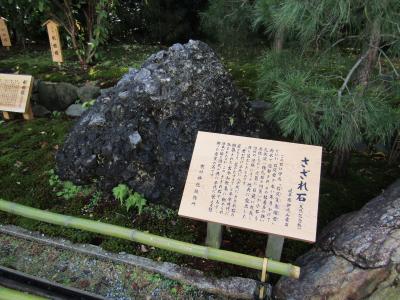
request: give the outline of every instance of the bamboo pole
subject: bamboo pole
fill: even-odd
[[[15,290],[3,287],[4,286],[0,286],[0,300],[9,300],[13,299],[18,300],[43,300],[48,299],[42,297],[33,295]]]
[[[143,244],[179,253],[232,264],[250,268],[262,271],[264,258],[203,246],[193,244],[179,241],[132,229],[125,228],[123,227],[76,217],[63,215],[33,208],[0,199],[0,210],[13,214],[48,223],[83,230],[132,241]],[[267,272],[275,273],[281,275],[296,278],[300,276],[300,268],[296,266],[269,259],[268,261]]]

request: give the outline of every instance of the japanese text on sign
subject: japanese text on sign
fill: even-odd
[[[47,28],[49,39],[52,56],[52,60],[55,62],[59,62],[59,63],[63,62],[63,58],[62,54],[61,43],[58,28],[59,24],[52,20],[50,20],[45,23]]]
[[[32,88],[33,81],[33,77],[29,75],[0,74],[0,111],[6,111],[24,113],[28,110],[27,109]]]
[[[316,233],[320,172],[322,147],[219,134],[199,132],[197,138],[180,208],[179,215],[222,224],[314,242]]]
[[[4,18],[0,18],[0,38],[3,46],[6,47],[11,47],[11,42],[7,26]]]

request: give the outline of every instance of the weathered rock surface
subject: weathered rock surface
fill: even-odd
[[[42,81],[37,81],[37,88],[39,95],[38,104],[42,105],[51,111],[55,110],[60,111],[64,110],[78,99],[77,89],[74,85],[67,83],[58,83]]]
[[[302,267],[300,280],[282,278],[275,288],[275,296],[279,299],[400,299],[400,179],[381,195],[375,198],[363,207],[360,211],[342,216],[331,223],[322,233],[315,248],[298,259],[297,264]]]
[[[96,179],[104,189],[109,190],[119,183],[126,183],[149,199],[161,201],[170,206],[178,205],[189,165],[196,136],[199,130],[224,133],[233,133],[256,136],[254,121],[248,114],[249,108],[245,97],[235,88],[229,75],[214,52],[204,43],[197,41],[189,41],[186,45],[176,44],[165,51],[161,51],[149,57],[140,70],[131,69],[114,87],[103,91],[92,107],[85,112],[70,133],[63,147],[57,154],[57,172],[62,179],[69,179],[78,184],[86,184]]]

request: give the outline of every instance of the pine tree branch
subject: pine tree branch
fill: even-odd
[[[326,51],[327,52],[331,49],[338,45],[340,43],[348,39],[360,38],[359,37],[361,36],[359,35],[350,35],[352,36],[348,36],[338,40],[329,47]]]
[[[362,55],[353,66],[350,70],[345,79],[341,87],[338,92],[338,100],[340,101],[342,97],[343,92],[347,87],[348,89],[348,83],[356,69],[359,67],[363,60],[367,57],[368,53],[368,51]]]
[[[383,50],[382,51],[381,47],[374,47],[377,48],[380,53],[385,57],[391,66],[393,70],[396,75],[396,77],[399,77],[399,74],[396,68],[393,63]]]

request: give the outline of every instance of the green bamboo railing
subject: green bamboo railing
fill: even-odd
[[[32,295],[27,293],[19,292],[21,291],[14,290],[0,286],[0,300],[45,300],[49,298],[45,298],[38,296]]]
[[[63,226],[92,232],[100,234],[132,241],[143,244],[179,253],[232,264],[250,268],[262,271],[264,258],[203,246],[175,240],[136,230],[91,220],[70,216],[63,215],[33,208],[0,199],[0,210],[6,212],[36,220]],[[267,272],[295,278],[299,278],[300,268],[296,266],[269,259],[267,266]]]

